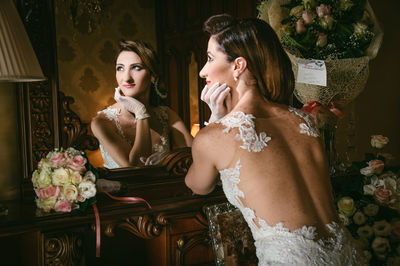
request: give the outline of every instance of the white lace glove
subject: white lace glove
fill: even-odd
[[[147,112],[145,105],[143,104],[139,101],[132,97],[123,96],[120,94],[120,90],[118,86],[115,90],[114,98],[122,107],[135,115],[136,120],[144,119],[150,117],[150,116]]]
[[[203,89],[201,93],[201,100],[207,103],[211,111],[211,116],[209,120],[209,123],[213,122],[220,119],[230,112],[232,108],[230,89],[225,83],[221,85],[218,82],[209,87],[206,85]]]

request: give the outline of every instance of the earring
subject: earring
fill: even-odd
[[[238,77],[236,76],[234,76],[234,80],[237,81],[238,81]]]
[[[167,97],[167,93],[164,93],[164,94],[160,91],[158,87],[159,79],[157,78],[155,82],[153,84],[155,90],[157,94],[160,98],[165,99]]]

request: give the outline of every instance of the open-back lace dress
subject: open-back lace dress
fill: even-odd
[[[256,216],[253,210],[243,205],[241,200],[247,196],[238,187],[240,181],[240,172],[242,165],[239,157],[234,168],[220,170],[220,176],[222,183],[223,190],[229,202],[239,209],[251,230],[255,243],[259,265],[305,265],[309,266],[314,265],[364,265],[360,257],[356,250],[353,240],[343,226],[338,224],[333,221],[326,225],[331,233],[329,238],[318,238],[315,227],[305,225],[297,230],[291,231],[284,227],[283,223],[279,223],[273,226],[269,225],[266,221],[261,218]],[[226,126],[222,133],[226,133],[237,127],[239,133],[236,135],[236,139],[240,144],[240,148],[252,152],[256,153],[268,148],[268,142],[273,141],[265,132],[257,133],[255,127],[255,117],[250,114],[246,114],[242,112],[237,112],[227,116],[216,122]],[[301,117],[302,122],[299,126],[299,130],[301,134],[306,134],[311,137],[319,137],[318,131],[313,126],[311,118],[305,113],[300,110],[289,107],[289,111]]]
[[[163,106],[158,106],[154,111],[156,114],[158,119],[162,126],[162,133],[160,137],[161,141],[160,143],[156,143],[153,147],[153,153],[164,153],[170,151],[168,118],[167,107]],[[109,106],[109,107],[103,110],[98,112],[98,114],[104,114],[107,118],[115,123],[117,130],[121,137],[125,139],[132,147],[133,141],[125,137],[119,122],[119,116],[122,111],[118,108],[113,108]],[[120,167],[112,158],[100,143],[99,146],[104,163],[104,167],[111,169],[120,168]],[[144,164],[147,158],[140,158]]]

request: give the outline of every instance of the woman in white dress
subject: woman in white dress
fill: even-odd
[[[213,191],[220,176],[224,192],[229,202],[239,208],[252,232],[260,265],[350,265],[363,264],[352,238],[340,223],[335,209],[326,159],[320,137],[309,116],[301,111],[287,105],[294,89],[294,78],[290,61],[282,48],[277,36],[268,24],[259,19],[249,19],[237,20],[226,14],[211,17],[205,23],[204,28],[210,35],[208,46],[208,60],[199,75],[207,81],[200,98],[209,105],[212,112],[210,123],[197,134],[192,147],[193,162],[185,179],[186,184],[195,194],[207,194]]]
[[[177,114],[169,108],[161,105],[162,100],[167,96],[158,85],[160,77],[159,63],[156,53],[149,44],[141,41],[121,41],[116,61],[116,79],[118,86],[115,90],[114,98],[116,103],[101,111],[92,120],[91,125],[92,131],[100,143],[100,148],[104,163],[104,167],[113,168],[156,164],[170,151],[171,147],[176,148],[192,145],[192,137]]]

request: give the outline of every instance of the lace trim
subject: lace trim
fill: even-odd
[[[110,106],[105,109],[101,111],[98,112],[98,114],[105,114],[108,119],[115,122],[118,132],[129,144],[132,144],[125,136],[119,123],[119,118],[118,118],[121,112],[121,109],[117,108],[113,108]]]
[[[168,115],[166,107],[161,106],[155,110],[158,118],[162,126],[163,130],[161,136],[160,135],[161,142],[160,144],[158,143],[154,145],[154,148],[155,152],[161,152],[168,151],[170,150],[169,135]]]
[[[295,230],[291,231],[284,226],[283,222],[280,222],[273,226],[269,225],[266,221],[261,218],[256,216],[254,210],[243,205],[240,198],[245,198],[244,192],[239,189],[237,185],[240,183],[240,173],[241,163],[239,158],[234,168],[224,169],[220,171],[220,177],[222,181],[224,191],[227,198],[230,203],[239,208],[248,224],[251,225],[250,227],[255,235],[256,236],[267,232],[271,232],[275,233],[278,232],[282,234],[299,235],[307,239],[311,240],[315,240],[317,235],[316,231],[316,227],[312,226],[304,226]],[[333,232],[337,232],[338,225],[334,222],[327,225],[328,229]],[[323,240],[320,239],[318,243],[321,244],[327,245],[328,243],[332,243],[333,239],[328,238]],[[254,219],[258,219],[257,220],[259,227],[254,223]],[[335,240],[336,243],[336,237]]]
[[[220,123],[227,127],[221,132],[228,133],[231,129],[235,128],[239,128],[239,134],[235,135],[235,139],[243,141],[243,145],[239,146],[243,149],[246,149],[250,152],[259,152],[263,150],[263,148],[267,146],[267,142],[271,140],[271,137],[267,136],[266,132],[261,132],[258,136],[255,129],[255,125],[254,121],[255,117],[251,114],[246,114],[239,111],[230,116],[227,116],[220,120],[214,123]]]
[[[315,127],[312,119],[308,114],[301,110],[291,107],[289,107],[289,111],[294,113],[305,120],[306,123],[301,123],[300,126],[300,133],[315,137],[319,137],[319,132]]]

